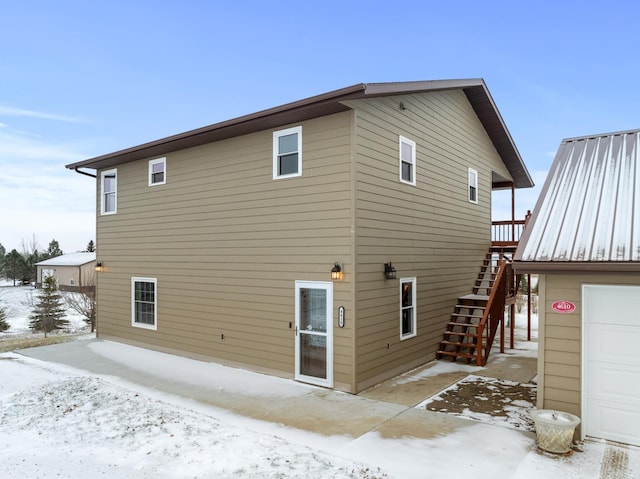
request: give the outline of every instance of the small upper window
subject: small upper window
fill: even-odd
[[[149,186],[161,185],[166,183],[166,158],[157,158],[159,159],[149,160]]]
[[[132,280],[132,325],[143,328],[157,330],[157,280],[154,278],[138,278],[134,277]]]
[[[287,129],[273,132],[273,179],[301,176],[302,172],[302,126]]]
[[[117,210],[117,169],[105,171],[101,172],[101,214],[114,214]]]
[[[400,339],[407,339],[416,336],[417,324],[416,299],[416,278],[400,279],[400,302],[401,306],[400,317]]]
[[[477,204],[478,202],[478,175],[476,170],[469,168],[468,171],[468,201]]]
[[[413,141],[401,136],[399,138],[399,150],[400,172],[400,180],[401,182],[410,184],[416,186],[416,143]]]

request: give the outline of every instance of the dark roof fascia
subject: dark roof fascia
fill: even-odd
[[[350,110],[342,101],[362,98],[462,89],[488,134],[495,147],[514,179],[516,188],[533,187],[533,182],[490,94],[483,79],[464,79],[462,80],[444,80],[358,84],[301,100],[207,126],[104,155],[67,165],[68,169],[89,168],[99,169],[112,167],[122,163],[164,155],[171,152],[212,142],[331,114]]]
[[[351,98],[355,94],[364,91],[365,85],[359,84],[349,87],[286,104],[181,133],[132,147],[67,165],[67,169],[88,168],[101,169],[132,161],[166,154],[175,151],[250,133],[289,123],[349,110],[349,108],[338,103],[343,97]]]
[[[513,267],[518,274],[526,273],[535,274],[558,273],[635,273],[640,272],[640,262],[557,262],[549,262],[533,261],[525,262],[517,260],[513,262]]]
[[[96,262],[96,259],[92,259],[83,263],[76,264],[60,263],[48,263],[45,265],[41,264],[49,260],[45,260],[41,262],[33,264],[36,266],[50,266],[71,267],[75,267],[84,266],[93,262]]]

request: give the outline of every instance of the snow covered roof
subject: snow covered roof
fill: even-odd
[[[66,254],[40,262],[36,263],[37,266],[79,266],[96,260],[96,252],[80,252],[78,253],[74,253]]]
[[[640,130],[621,132],[567,139],[562,141],[530,221],[524,232],[515,256],[516,268],[519,272],[552,270],[640,271]]]

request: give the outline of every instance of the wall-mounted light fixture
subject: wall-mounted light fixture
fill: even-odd
[[[337,262],[336,262],[331,270],[331,279],[334,280],[342,280],[343,276],[342,269],[339,263]]]
[[[395,279],[396,277],[396,269],[392,264],[391,262],[384,264],[384,270],[385,278],[388,279]]]
[[[100,272],[104,271],[104,267],[102,262],[97,262],[95,266],[95,270],[96,272]]]

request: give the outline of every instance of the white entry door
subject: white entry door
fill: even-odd
[[[640,355],[637,348],[640,343],[640,287],[625,286],[583,285],[583,381],[582,404],[583,416],[583,433],[590,436],[640,446]]]
[[[295,281],[295,320],[296,324],[295,337],[295,378],[300,381],[327,387],[333,387],[333,284],[328,282]]]

